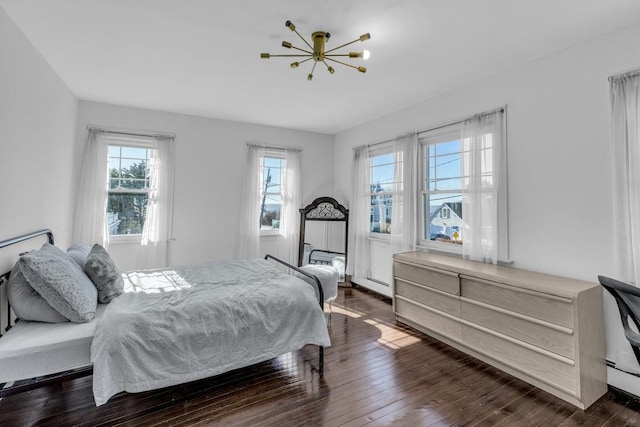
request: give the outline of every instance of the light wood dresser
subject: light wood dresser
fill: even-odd
[[[602,289],[598,284],[513,268],[470,261],[459,258],[422,252],[409,252],[394,255],[394,277],[393,308],[398,320],[571,403],[584,410],[607,392]]]

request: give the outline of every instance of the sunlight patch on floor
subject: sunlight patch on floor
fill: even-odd
[[[420,338],[414,336],[390,326],[372,319],[365,319],[364,322],[377,328],[381,333],[381,337],[376,341],[379,343],[389,348],[396,350],[420,342]]]
[[[348,309],[341,308],[341,307],[334,304],[333,304],[331,308],[332,313],[336,313],[347,316],[353,318],[361,318],[363,315],[352,310]]]

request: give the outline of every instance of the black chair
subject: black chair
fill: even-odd
[[[629,318],[640,331],[640,288],[621,282],[617,280],[602,276],[598,276],[599,282],[615,299],[618,306],[622,321],[625,335],[631,345],[639,365],[640,363],[640,334],[632,329],[629,324]]]

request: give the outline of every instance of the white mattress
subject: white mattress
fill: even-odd
[[[90,350],[98,318],[102,316],[105,306],[99,303],[95,319],[89,323],[78,324],[69,322],[55,324],[39,322],[19,321],[0,339],[0,383],[4,383],[62,372],[91,365],[90,356]]]

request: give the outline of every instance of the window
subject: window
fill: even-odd
[[[276,232],[279,230],[284,198],[284,190],[283,186],[286,161],[284,157],[279,157],[273,153],[268,153],[263,157],[261,166],[260,177],[261,186],[260,199],[260,218],[259,223],[261,231],[270,232],[268,231]]]
[[[108,186],[107,215],[108,231],[110,236],[142,234],[146,213],[147,202],[149,197],[150,161],[151,149],[142,146],[124,145],[110,145],[108,151],[109,176]]]
[[[370,232],[379,235],[389,234],[391,231],[391,223],[393,204],[393,197],[392,197],[394,178],[394,155],[390,147],[384,147],[370,154],[370,201],[370,224],[369,228]]]
[[[420,244],[425,245],[436,243],[460,244],[463,242],[462,229],[463,214],[462,209],[462,144],[460,138],[460,125],[453,125],[446,128],[423,133],[420,138],[421,150],[420,172],[421,180],[421,229]]]
[[[508,259],[506,171],[506,148],[504,136],[504,108],[473,115],[461,122],[421,133],[419,141],[421,146],[420,153],[421,200],[419,204],[421,211],[419,243],[424,246],[461,253],[470,259],[495,263],[500,259]]]

